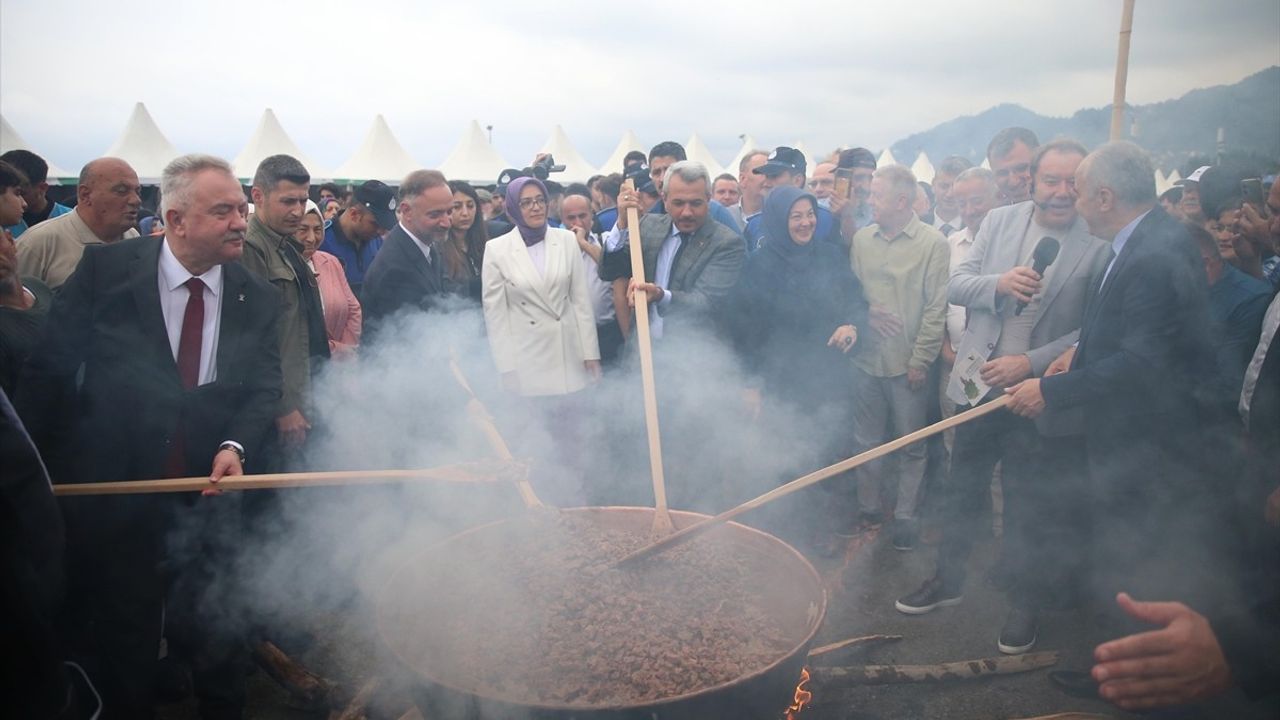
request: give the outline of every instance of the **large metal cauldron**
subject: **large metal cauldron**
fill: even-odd
[[[528,720],[537,719],[580,720],[761,719],[776,720],[789,705],[812,640],[823,622],[827,598],[818,573],[801,554],[774,536],[733,522],[715,532],[731,539],[751,561],[754,586],[759,587],[766,607],[793,641],[791,649],[761,670],[714,687],[645,704],[625,706],[524,704],[490,697],[449,680],[449,653],[423,652],[424,629],[434,623],[448,622],[446,618],[424,616],[422,608],[430,606],[431,595],[452,592],[447,578],[433,577],[417,569],[437,553],[449,553],[501,530],[505,520],[464,531],[425,550],[422,555],[398,568],[377,598],[376,619],[381,640],[411,683],[415,702],[426,718],[449,720]],[[652,526],[653,508],[630,507],[589,507],[561,510],[609,527],[643,533]],[[707,517],[698,513],[674,511],[670,512],[677,530]],[[416,666],[405,658],[418,658]]]

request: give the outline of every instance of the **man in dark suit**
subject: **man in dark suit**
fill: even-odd
[[[90,247],[54,304],[44,340],[28,362],[17,405],[45,457],[56,459],[55,482],[101,482],[205,475],[213,481],[242,473],[268,433],[282,392],[278,337],[279,293],[235,262],[243,252],[247,204],[229,164],[210,156],[188,154],[167,165],[161,180],[166,235]],[[237,534],[235,496],[212,499],[166,495],[84,497],[63,503],[67,524],[73,650],[94,675],[110,718],[149,717],[161,631],[162,601],[169,585],[185,578],[214,576],[210,560],[225,559]],[[204,717],[239,717],[244,699],[244,644],[212,632],[223,622],[204,613],[193,653],[195,681]],[[220,602],[233,595],[224,582],[191,589],[233,619],[237,613]]]
[[[1181,224],[1157,206],[1150,156],[1130,142],[1111,142],[1097,149],[1081,163],[1076,173],[1077,207],[1093,235],[1111,243],[1114,254],[1086,308],[1078,346],[1053,363],[1043,378],[1032,378],[1010,388],[1012,412],[1034,418],[1044,411],[1081,407],[1085,416],[1085,464],[1089,477],[1095,591],[1099,600],[1126,590],[1141,596],[1183,601],[1193,606],[1213,605],[1212,563],[1220,560],[1217,528],[1223,521],[1221,497],[1215,497],[1210,480],[1232,475],[1230,454],[1211,441],[1220,429],[1208,408],[1208,391],[1216,379],[1210,342],[1207,283],[1195,244]],[[1112,637],[1136,629],[1131,618],[1115,613],[1101,630]]]
[[[398,209],[400,223],[384,237],[383,247],[370,266],[365,276],[362,299],[367,341],[372,343],[386,319],[406,307],[426,311],[432,309],[445,292],[442,259],[434,246],[447,240],[451,225],[452,193],[443,174],[434,170],[418,170],[408,175],[400,186]]]
[[[642,215],[640,223],[640,236],[646,282],[632,287],[647,292],[653,320],[652,325],[654,339],[662,337],[668,321],[683,325],[697,325],[711,320],[738,281],[745,261],[746,249],[742,238],[722,224],[710,220],[711,182],[706,168],[695,161],[680,161],[668,167],[663,189],[664,213]],[[606,256],[600,266],[601,279],[610,280],[629,275],[631,271],[628,255],[626,214],[629,208],[642,208],[642,202],[635,191],[624,191],[620,198],[617,226],[605,235]]]

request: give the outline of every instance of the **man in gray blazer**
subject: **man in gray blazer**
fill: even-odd
[[[664,213],[643,215],[640,220],[640,236],[646,282],[637,286],[648,294],[653,336],[656,340],[665,334],[667,321],[686,327],[709,323],[738,280],[745,262],[746,252],[744,240],[723,224],[712,221],[710,216],[711,182],[706,167],[694,161],[679,161],[668,168],[663,187]],[[604,234],[606,256],[600,265],[600,277],[606,281],[630,275],[627,218],[627,209],[642,205],[635,193],[624,190],[619,199],[617,225]]]
[[[1107,244],[1092,236],[1075,209],[1074,172],[1088,151],[1076,141],[1063,139],[1040,146],[1032,157],[1033,199],[989,212],[966,260],[954,270],[949,281],[948,301],[967,308],[968,318],[949,383],[948,396],[962,410],[1000,396],[1004,389],[1026,379],[1062,370],[1051,366],[1078,339],[1086,302],[1110,258]],[[983,495],[997,463],[1003,462],[1005,571],[1009,574],[1012,608],[997,645],[1006,654],[1024,653],[1034,645],[1037,627],[1036,608],[1044,604],[1056,563],[1046,538],[1065,493],[1049,499],[1048,489],[1061,489],[1062,469],[1054,460],[1069,441],[1065,436],[1081,433],[1077,417],[1043,415],[1034,422],[1001,411],[957,428],[935,576],[916,591],[896,601],[898,611],[916,615],[960,602],[966,564],[982,513]],[[1059,253],[1042,275],[1031,268],[1037,246],[1048,237],[1059,242]]]

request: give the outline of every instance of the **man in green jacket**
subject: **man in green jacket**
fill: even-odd
[[[280,352],[283,377],[283,395],[275,418],[280,453],[271,460],[277,471],[284,457],[302,446],[311,427],[308,416],[311,412],[311,377],[314,363],[329,355],[315,275],[309,271],[293,239],[304,215],[310,184],[309,172],[297,159],[287,155],[275,155],[262,160],[255,173],[252,190],[254,213],[249,219],[242,264],[251,272],[266,280],[281,291]]]

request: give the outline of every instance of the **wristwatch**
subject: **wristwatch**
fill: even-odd
[[[235,453],[238,457],[241,464],[244,465],[246,457],[244,451],[240,444],[232,441],[226,441],[218,446],[218,451],[229,450]]]

